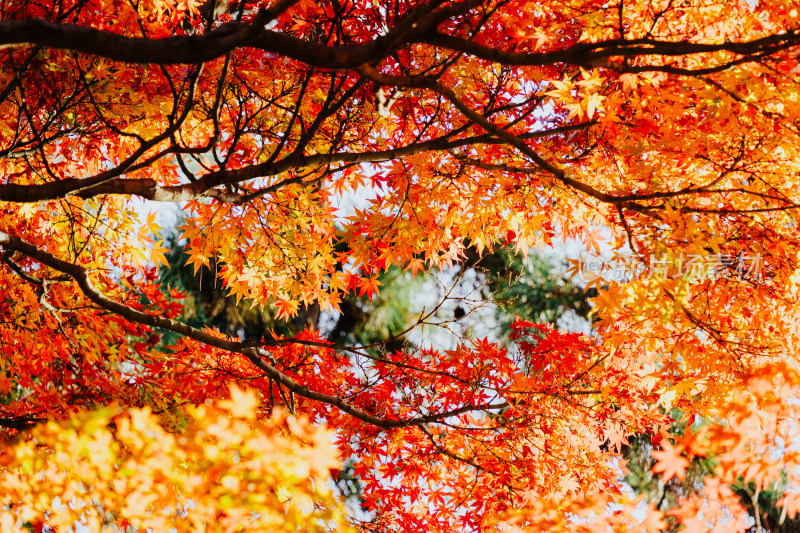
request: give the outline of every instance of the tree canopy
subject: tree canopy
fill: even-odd
[[[755,491],[786,487],[782,504],[790,517],[800,508],[797,438],[800,330],[799,282],[800,3],[788,0],[541,0],[333,0],[329,1],[7,0],[0,5],[0,420],[17,451],[34,441],[51,447],[56,470],[71,460],[76,470],[87,469],[87,448],[64,447],[58,430],[84,432],[100,426],[120,459],[148,461],[119,428],[157,412],[162,427],[202,441],[224,416],[203,404],[229,398],[234,385],[255,393],[259,421],[282,409],[311,427],[328,426],[340,460],[352,461],[367,512],[351,520],[368,531],[445,531],[619,528],[657,531],[666,524],[652,504],[643,511],[625,495],[620,479],[620,449],[631,434],[647,435],[655,448],[653,473],[682,479],[691,460],[702,456],[713,464],[713,476],[670,513],[690,531],[745,526],[745,512],[729,485],[752,484]],[[366,345],[346,336],[327,339],[308,317],[334,316],[354,298],[366,303],[381,292],[380,277],[393,267],[416,274],[472,261],[508,245],[523,253],[564,239],[613,257],[607,272],[591,279],[593,336],[567,333],[523,315],[510,326],[508,345],[466,336],[452,349],[397,343],[397,331]],[[157,264],[168,264],[158,226],[142,201],[180,205],[186,215],[179,234],[190,267],[266,316],[264,333],[221,331],[182,319],[181,292],[160,287]],[[38,493],[6,491],[2,520],[22,522],[53,502],[55,485],[45,484]],[[259,510],[219,474],[224,462],[207,479],[228,488],[234,503],[220,496],[214,524],[232,523],[232,516],[267,517],[279,504]],[[146,528],[145,517],[175,506],[170,477],[146,513],[98,512],[93,519]],[[23,478],[27,451],[7,455],[0,484]],[[248,440],[284,422],[237,432]],[[678,436],[667,431],[674,423],[700,421]],[[436,318],[428,309],[411,325],[422,328]],[[286,474],[281,481],[291,493],[297,478]],[[280,445],[252,450],[281,455]]]

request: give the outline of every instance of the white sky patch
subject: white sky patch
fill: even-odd
[[[150,214],[155,214],[155,222],[162,228],[161,235],[154,237],[163,238],[178,225],[184,203],[157,202],[144,199],[135,196],[132,201],[135,209],[140,215],[140,220],[146,220]]]

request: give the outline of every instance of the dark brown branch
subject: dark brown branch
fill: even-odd
[[[130,63],[169,64],[198,64],[221,57],[238,48],[252,47],[294,59],[310,65],[326,69],[351,70],[363,65],[381,61],[403,46],[415,43],[425,43],[507,65],[546,65],[563,63],[587,67],[606,64],[611,57],[634,58],[644,56],[672,57],[723,52],[746,56],[771,54],[800,44],[800,31],[792,31],[743,42],[729,42],[716,44],[662,41],[650,39],[615,39],[594,43],[581,43],[562,50],[533,53],[509,52],[495,49],[464,38],[435,32],[436,26],[444,21],[467,12],[478,4],[478,0],[471,0],[437,9],[439,2],[424,4],[411,12],[399,23],[385,34],[365,43],[352,46],[327,46],[263,28],[267,22],[290,7],[295,1],[281,2],[263,12],[252,23],[230,22],[201,35],[186,35],[157,39],[125,36],[108,31],[35,19],[22,19],[0,23],[0,47],[31,45],[70,50]]]
[[[0,420],[0,427],[3,427],[22,431],[30,428],[41,422],[46,420],[42,418],[24,417],[16,417],[12,418],[6,417],[2,417]]]
[[[208,173],[190,183],[173,186],[161,186],[151,179],[137,179],[129,180],[121,178],[105,179],[110,175],[119,174],[119,169],[112,169],[94,177],[82,179],[73,178],[44,184],[32,185],[0,184],[0,201],[28,203],[58,199],[70,195],[88,198],[106,194],[136,195],[154,201],[173,202],[190,200],[202,197],[212,197],[224,202],[240,203],[243,198],[239,195],[213,189],[220,185],[239,183],[252,179],[275,175],[297,168],[322,166],[339,163],[359,163],[389,161],[402,157],[428,151],[444,151],[475,144],[498,144],[505,142],[491,135],[481,135],[452,140],[447,136],[393,149],[371,152],[346,152],[305,156],[295,154],[274,163],[264,163],[233,170],[224,170]],[[539,138],[585,129],[591,126],[596,122],[591,121],[530,133],[521,137],[526,139]],[[298,181],[290,178],[272,186],[276,189]]]
[[[364,422],[383,429],[389,429],[415,426],[440,421],[453,416],[472,411],[495,410],[505,408],[507,404],[466,405],[446,412],[431,414],[403,420],[398,420],[375,416],[356,407],[339,397],[315,391],[297,382],[266,361],[258,349],[251,347],[244,343],[220,338],[177,321],[140,311],[110,299],[96,290],[91,281],[87,270],[82,266],[65,261],[37,247],[18,237],[0,231],[0,243],[5,249],[22,253],[48,267],[67,275],[75,281],[83,294],[99,307],[133,322],[152,327],[157,327],[178,333],[207,345],[243,355],[247,358],[268,377],[298,396],[330,405]],[[271,345],[297,343],[314,345],[332,349],[330,345],[318,343],[306,343],[292,339],[272,341]]]
[[[475,56],[479,58],[506,65],[537,66],[563,63],[587,67],[605,65],[613,56],[631,59],[642,56],[652,56],[673,57],[724,52],[745,56],[760,56],[777,52],[800,44],[800,31],[796,30],[748,41],[711,44],[701,43],[661,41],[650,39],[616,39],[592,43],[581,43],[561,50],[533,53],[519,53],[502,51],[459,37],[436,33],[427,34],[419,41],[432,45]],[[642,66],[635,69],[647,70],[652,67]]]
[[[524,138],[514,134],[492,123],[484,116],[474,110],[457,97],[454,91],[432,78],[421,76],[391,76],[380,73],[370,66],[362,66],[358,71],[363,75],[381,84],[412,88],[417,88],[431,90],[444,97],[468,119],[473,123],[494,136],[517,149],[545,172],[549,174],[564,184],[603,202],[616,205],[622,205],[628,209],[635,211],[643,211],[642,206],[620,197],[606,193],[571,177],[565,170],[547,160],[534,150],[525,142]]]
[[[411,12],[398,24],[387,33],[367,43],[355,46],[326,46],[303,40],[287,34],[265,29],[265,25],[297,0],[282,1],[260,14],[252,23],[230,22],[201,35],[186,35],[157,39],[125,36],[108,31],[67,24],[61,24],[39,19],[22,19],[0,23],[0,47],[31,45],[70,50],[128,63],[149,64],[196,64],[214,60],[238,48],[253,47],[301,61],[307,64],[329,69],[352,69],[359,65],[383,59],[400,46],[418,39],[420,35],[447,19],[467,12],[478,4],[478,0],[472,0],[433,10],[439,2],[424,4]]]

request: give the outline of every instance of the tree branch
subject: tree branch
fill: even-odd
[[[161,317],[137,310],[109,298],[97,291],[90,280],[88,271],[84,267],[60,259],[20,238],[0,231],[0,243],[6,251],[11,250],[24,254],[48,267],[67,275],[75,281],[84,295],[99,307],[133,322],[172,331],[210,346],[244,355],[269,378],[283,386],[298,396],[330,405],[364,422],[386,430],[396,428],[416,426],[435,422],[470,411],[494,410],[506,407],[507,404],[466,405],[449,411],[402,420],[375,416],[356,407],[339,397],[315,391],[297,382],[266,361],[258,350],[244,343],[220,338],[177,321]],[[321,343],[306,343],[292,339],[280,339],[264,344],[268,346],[275,346],[296,343],[319,345]],[[328,344],[321,347],[332,349]]]
[[[800,31],[796,30],[748,41],[711,44],[678,41],[674,42],[649,39],[615,39],[591,43],[580,43],[564,49],[545,52],[530,53],[508,52],[489,47],[464,38],[438,33],[429,33],[423,36],[419,42],[445,48],[504,65],[531,66],[540,66],[561,63],[587,67],[598,66],[608,66],[609,58],[620,57],[631,59],[642,56],[678,57],[699,54],[710,54],[718,52],[728,52],[739,55],[760,57],[766,54],[771,54],[800,44]],[[614,64],[615,68],[619,67],[625,71],[645,71],[653,67],[643,66],[632,68]]]
[[[490,135],[481,135],[455,139],[446,136],[393,149],[370,152],[345,152],[305,156],[294,154],[274,163],[263,163],[232,170],[222,170],[205,174],[193,182],[174,186],[162,186],[152,179],[127,179],[116,177],[110,180],[108,176],[119,174],[119,169],[112,169],[90,178],[75,178],[35,185],[0,184],[0,201],[30,203],[52,200],[74,195],[85,199],[105,194],[136,195],[149,200],[164,202],[179,202],[205,197],[215,198],[224,202],[240,203],[245,198],[241,195],[213,189],[220,185],[239,183],[252,179],[276,175],[297,168],[322,166],[339,163],[360,163],[389,161],[402,157],[429,151],[446,151],[473,144],[503,144],[503,140]],[[534,132],[519,137],[526,139],[540,138],[585,129],[594,125],[594,120],[583,123]],[[276,189],[302,180],[290,178],[270,187]]]
[[[294,59],[313,66],[337,70],[352,69],[362,64],[381,60],[401,46],[417,40],[419,36],[445,20],[467,12],[478,4],[480,0],[471,0],[436,9],[441,0],[423,5],[413,10],[399,23],[385,34],[364,44],[353,46],[327,46],[300,39],[287,34],[265,29],[265,25],[298,0],[277,2],[272,8],[265,10],[250,23],[230,22],[201,35],[185,35],[156,39],[125,36],[109,31],[68,24],[61,24],[39,19],[21,19],[0,23],[0,49],[11,46],[32,45],[69,50],[133,64],[196,64],[214,60],[238,48],[251,47]]]
[[[498,50],[461,37],[439,33],[433,30],[441,22],[467,12],[478,4],[478,0],[471,0],[434,10],[440,2],[424,4],[412,12],[388,32],[368,42],[352,46],[327,46],[264,28],[265,24],[290,7],[296,0],[279,2],[249,23],[229,22],[201,35],[184,35],[158,39],[126,36],[109,31],[36,19],[21,19],[0,23],[0,48],[25,45],[43,46],[74,51],[129,63],[148,64],[196,64],[213,60],[239,48],[250,47],[291,58],[316,67],[337,70],[351,70],[363,65],[381,61],[403,46],[416,43],[423,43],[506,65],[537,66],[562,63],[588,67],[606,65],[611,57],[634,58],[644,56],[673,57],[724,52],[746,56],[760,56],[777,52],[800,44],[800,33],[796,30],[743,42],[709,43],[676,42],[647,39],[614,39],[593,43],[580,43],[562,50],[530,53]],[[640,66],[637,71],[652,67]]]

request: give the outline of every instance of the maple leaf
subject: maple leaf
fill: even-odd
[[[642,525],[647,533],[655,533],[663,530],[668,525],[663,520],[664,514],[657,510],[648,507]]]
[[[787,492],[783,498],[778,502],[778,505],[786,509],[787,513],[787,516],[791,518],[795,517],[800,509],[800,494],[793,492]]]
[[[371,297],[374,295],[378,294],[378,287],[383,284],[375,277],[363,277],[358,280],[359,292],[359,296],[364,296]]]
[[[423,260],[419,258],[414,257],[409,260],[406,269],[411,271],[413,276],[416,277],[417,273],[424,270],[424,264]]]
[[[682,481],[685,477],[686,468],[689,464],[689,460],[682,456],[683,447],[680,445],[674,446],[668,441],[662,441],[662,450],[653,451],[652,456],[658,461],[653,468],[653,472],[663,473],[664,483],[673,477],[676,477]]]
[[[254,418],[256,413],[256,408],[259,403],[258,399],[253,391],[246,391],[234,386],[231,389],[231,399],[228,401],[219,401],[220,408],[229,410],[232,416],[239,418]]]

